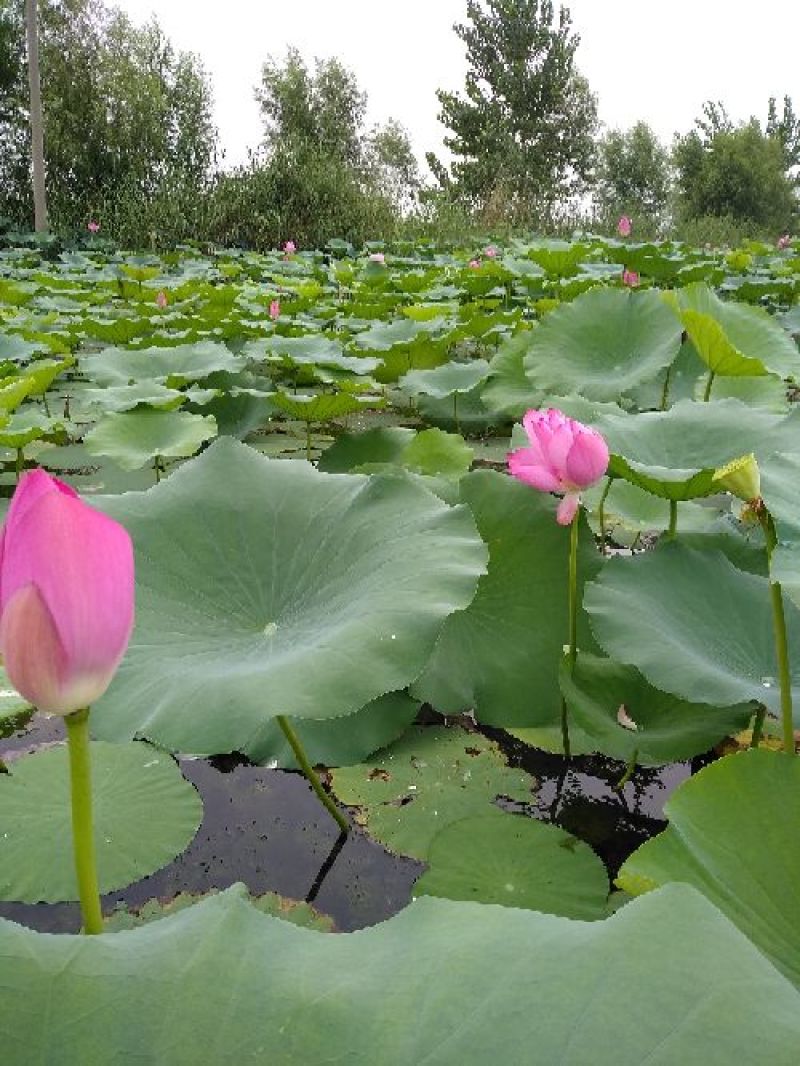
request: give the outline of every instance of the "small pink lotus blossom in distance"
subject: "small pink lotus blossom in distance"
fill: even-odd
[[[777,240],[777,248],[780,250],[785,250],[790,246],[791,242],[791,238],[789,234],[784,234]]]
[[[632,231],[632,221],[626,214],[620,217],[617,226],[618,233],[622,237],[629,237]]]
[[[46,713],[66,716],[87,707],[105,692],[128,645],[134,618],[134,562],[132,544],[127,531],[115,521],[81,501],[74,489],[38,468],[22,476],[12,499],[0,537],[0,651],[11,683],[28,701]]]
[[[469,261],[468,267],[472,269],[479,269],[481,265],[479,259],[473,259]]]
[[[485,248],[484,253],[487,258],[492,259],[496,258],[498,254],[497,250],[494,246],[490,245]]]
[[[638,273],[634,271],[631,271],[625,268],[622,274],[622,285],[630,287],[637,287],[641,281]]]
[[[100,229],[100,224],[94,220],[90,220],[87,225],[87,229],[90,233],[94,235],[98,233]]]
[[[385,254],[382,252],[377,252],[370,254],[369,259],[372,262],[383,264],[385,263]]]
[[[280,301],[276,298],[271,301],[269,307],[269,315],[272,320],[275,321],[279,318],[280,314]]]
[[[162,290],[157,293],[156,299],[156,303],[159,309],[165,309],[168,305],[168,299],[167,295],[165,291]]]
[[[516,478],[541,491],[565,493],[557,509],[557,522],[562,525],[570,525],[578,509],[581,492],[598,481],[606,472],[609,461],[609,448],[599,432],[565,415],[555,408],[544,411],[528,410],[522,421],[531,446],[511,451],[508,456],[509,471]]]
[[[287,256],[295,253],[297,249],[294,240],[287,240],[284,245],[283,250]]]

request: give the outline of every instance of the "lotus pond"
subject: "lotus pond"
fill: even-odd
[[[800,694],[800,313],[800,256],[756,243],[728,252],[592,239],[456,249],[412,244],[267,254],[182,248],[165,255],[128,255],[95,238],[80,249],[25,241],[0,248],[0,456],[5,504],[33,469],[55,476],[129,533],[135,553],[136,624],[122,663],[88,718],[102,934],[84,936],[72,847],[69,759],[63,717],[41,715],[4,678],[0,690],[0,1030],[4,1062],[90,1066],[115,1062],[478,1064],[796,1063],[800,1054],[800,770],[794,744]],[[507,453],[532,447],[530,412],[559,410],[606,441],[607,471],[582,490],[570,529],[558,522],[559,497],[508,475]]]

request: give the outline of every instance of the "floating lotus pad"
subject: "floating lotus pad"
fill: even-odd
[[[432,841],[445,826],[467,817],[487,816],[501,820],[508,816],[493,804],[498,795],[530,803],[535,785],[535,780],[522,770],[507,766],[497,745],[480,735],[457,728],[416,726],[391,746],[377,753],[365,764],[333,770],[333,790],[342,803],[357,807],[356,820],[365,825],[372,836],[397,853],[427,860]]]
[[[68,1066],[139,1059],[169,1066],[199,1062],[228,1066],[259,1060],[282,1066],[328,1061],[357,1066],[406,1066],[426,1062],[433,1066],[486,1066],[486,1062],[618,1066],[762,1062],[774,1066],[795,1066],[800,1042],[800,994],[720,912],[689,886],[675,885],[633,901],[604,922],[585,923],[524,910],[425,898],[378,926],[350,935],[323,935],[259,913],[235,888],[126,935],[85,937],[43,935],[8,921],[0,921],[0,983],[4,990],[0,1038],[8,1062],[49,1061]],[[47,1004],[47,1024],[42,1024],[42,1004]]]
[[[144,744],[113,745],[99,742],[91,744],[94,831],[100,892],[117,890],[162,868],[189,845],[202,820],[202,801],[193,786],[185,780],[173,758]],[[67,746],[62,745],[11,761],[8,775],[0,775],[0,899],[33,903],[78,899],[73,859]]]
[[[303,462],[264,459],[253,450],[226,437],[150,491],[102,501],[104,509],[128,528],[136,548],[137,622],[130,648],[108,693],[96,706],[93,722],[98,735],[119,740],[142,734],[176,750],[215,753],[257,745],[275,715],[320,719],[352,714],[383,693],[402,689],[422,671],[445,617],[470,603],[487,555],[467,508],[449,508],[401,473],[376,477],[322,474]]]
[[[134,350],[117,348],[109,348],[81,360],[81,368],[96,384],[103,387],[126,385],[130,383],[148,380],[165,382],[169,378],[177,378],[188,381],[199,381],[218,371],[233,371],[241,369],[247,360],[232,355],[228,348],[222,344],[210,341],[201,341],[196,343]]]
[[[717,906],[796,985],[800,985],[800,846],[796,829],[800,821],[800,760],[778,752],[761,750],[738,753],[713,763],[683,783],[664,806],[670,822],[666,831],[642,845],[623,865],[617,881],[628,893],[639,894],[676,880],[691,884]]]
[[[603,863],[588,845],[561,829],[521,815],[507,814],[501,818],[488,816],[466,818],[452,823],[437,834],[428,850],[429,868],[415,884],[415,896],[431,895],[452,899],[517,907],[589,921],[607,917],[608,877]]]

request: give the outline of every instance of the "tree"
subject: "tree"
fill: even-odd
[[[580,39],[572,30],[570,12],[562,6],[556,15],[551,0],[487,0],[485,6],[477,0],[467,0],[467,22],[453,27],[466,46],[469,67],[463,95],[442,91],[436,93],[441,106],[440,121],[453,132],[444,142],[456,158],[448,173],[434,156],[427,157],[435,175],[472,206],[482,209],[498,199],[504,203],[511,221],[522,221],[583,188],[591,174],[595,154],[594,136],[597,125],[597,101],[575,66],[575,52]]]
[[[56,229],[84,228],[89,217],[101,215],[105,230],[111,232],[122,224],[142,230],[159,229],[159,221],[147,217],[155,201],[180,198],[187,204],[195,203],[214,159],[216,134],[211,121],[211,95],[207,78],[195,56],[175,52],[155,21],[137,28],[121,12],[106,8],[100,0],[39,0],[39,27],[45,143],[47,147],[49,210]],[[0,24],[0,91],[4,91],[0,122],[0,208],[23,226],[30,217],[30,171],[31,143],[24,86],[25,68],[16,61],[12,42],[23,35],[23,0],[10,0]]]
[[[37,232],[47,231],[47,208],[46,201],[42,103],[39,58],[38,29],[38,7],[37,0],[26,0],[25,13],[29,99],[29,109],[31,136],[35,228]]]
[[[765,135],[756,120],[714,133],[705,142],[695,130],[675,142],[673,159],[677,172],[678,202],[680,213],[685,219],[712,216],[748,223],[767,232],[782,232],[790,228],[797,213],[797,202],[792,183],[786,172],[784,148],[779,138]]]
[[[670,155],[646,123],[639,121],[629,131],[610,130],[600,140],[596,190],[595,197],[599,208],[608,218],[625,214],[635,217],[644,216],[655,221],[660,219],[666,210],[670,191]]]
[[[783,113],[779,120],[775,98],[770,98],[768,105],[768,114],[765,131],[767,136],[778,140],[783,150],[784,156],[784,165],[787,172],[791,172],[800,166],[800,119],[795,114],[790,96],[785,96],[783,102]],[[795,175],[796,182],[800,179]]]

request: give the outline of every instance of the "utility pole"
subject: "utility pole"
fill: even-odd
[[[37,0],[25,0],[25,15],[30,105],[30,117],[32,152],[35,229],[38,233],[48,229],[46,201],[43,122],[39,60]]]

